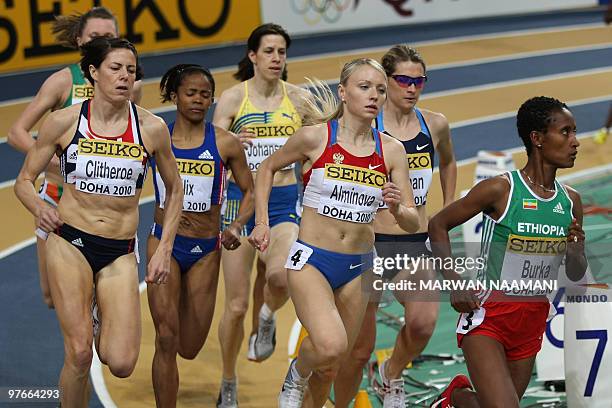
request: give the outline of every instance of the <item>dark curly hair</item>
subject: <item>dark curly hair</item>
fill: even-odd
[[[528,155],[530,155],[533,147],[530,136],[531,131],[546,132],[551,121],[551,116],[553,112],[557,112],[565,109],[569,110],[566,104],[552,97],[538,96],[525,101],[521,106],[518,111],[516,120],[516,124],[519,135],[525,146]]]
[[[212,96],[214,96],[215,88],[215,82],[213,77],[209,70],[206,68],[196,64],[178,64],[167,71],[163,76],[160,82],[160,91],[162,102],[166,102],[171,100],[171,93],[176,93],[184,78],[189,75],[195,73],[201,73],[210,83],[212,92]]]

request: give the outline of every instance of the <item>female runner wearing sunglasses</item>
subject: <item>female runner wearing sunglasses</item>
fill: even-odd
[[[455,192],[456,166],[447,119],[440,113],[417,109],[416,105],[427,79],[425,62],[417,51],[404,45],[395,45],[384,55],[381,62],[389,78],[388,99],[376,118],[377,129],[394,137],[403,144],[408,161],[411,183],[419,217],[419,230],[413,234],[407,234],[397,223],[386,207],[379,211],[374,221],[377,255],[383,258],[393,258],[406,255],[411,258],[430,254],[426,246],[428,221],[426,211],[427,194],[432,181],[434,152],[439,154],[441,183],[445,206],[453,201]],[[397,337],[392,356],[381,365],[380,370],[385,392],[384,407],[404,407],[404,388],[401,374],[404,367],[422,352],[433,332],[438,314],[438,305],[435,298],[426,298],[426,294],[410,291],[410,299],[402,292],[393,293],[405,308],[405,323]],[[347,407],[355,395],[361,380],[362,369],[369,360],[375,345],[376,333],[376,313],[380,296],[373,296],[368,306],[360,334],[351,354],[335,382],[335,407]],[[422,280],[434,278],[434,271],[426,270],[413,271],[393,269],[384,271],[383,279],[398,281],[402,279]]]

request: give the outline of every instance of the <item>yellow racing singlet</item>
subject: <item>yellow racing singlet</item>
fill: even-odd
[[[237,134],[244,128],[252,130],[256,136],[253,140],[253,144],[246,151],[247,161],[252,172],[256,172],[261,163],[274,152],[284,145],[288,138],[292,135],[301,127],[302,123],[301,118],[287,94],[285,81],[281,81],[283,90],[283,98],[280,104],[276,110],[270,112],[261,110],[255,107],[250,101],[248,95],[248,85],[246,80],[244,83],[244,98],[229,130]],[[289,169],[294,166],[292,165],[285,169]]]

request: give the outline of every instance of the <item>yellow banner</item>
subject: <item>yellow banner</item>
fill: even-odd
[[[0,0],[0,73],[37,68],[60,64],[68,64],[78,60],[79,54],[56,44],[51,32],[54,15],[68,15],[76,12],[83,13],[92,7],[101,5],[107,7],[117,16],[120,34],[134,43],[141,54],[151,52],[245,40],[253,29],[261,23],[259,5],[259,1],[250,0],[59,0]]]

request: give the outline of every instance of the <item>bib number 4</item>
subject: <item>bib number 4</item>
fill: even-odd
[[[301,270],[308,260],[313,253],[313,249],[301,243],[296,241],[291,248],[285,265],[285,268],[293,270]]]

